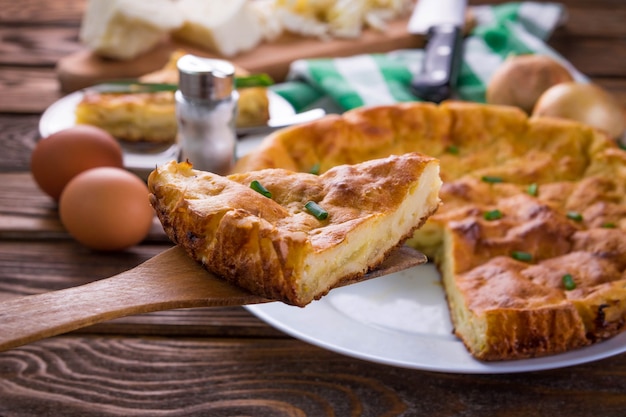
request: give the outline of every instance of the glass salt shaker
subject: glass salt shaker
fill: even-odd
[[[179,73],[179,87],[175,94],[178,125],[178,142],[181,149],[181,160],[189,160],[195,169],[212,172],[221,175],[228,174],[235,163],[236,138],[235,123],[237,108],[238,94],[234,86],[234,66],[226,60],[204,58],[192,55],[185,55],[178,60],[177,65]]]

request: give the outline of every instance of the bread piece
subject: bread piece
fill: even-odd
[[[237,162],[237,171],[282,167],[305,172],[315,165],[321,166],[321,172],[341,163],[355,163],[405,152],[421,152],[440,159],[443,184],[441,190],[442,207],[407,242],[432,258],[440,269],[456,335],[463,341],[472,355],[481,360],[508,360],[560,353],[593,343],[622,332],[626,323],[626,153],[604,134],[580,123],[546,118],[528,118],[520,109],[459,102],[448,102],[438,106],[428,103],[410,103],[359,109],[274,133],[265,139],[259,148]],[[566,289],[563,278],[570,274],[575,285],[574,289]],[[521,254],[526,261],[515,259]]]
[[[297,173],[282,169],[270,169],[222,177],[211,173],[194,170],[188,162],[168,164],[157,168],[149,177],[150,200],[168,236],[210,271],[258,295],[302,307],[344,281],[359,277],[380,264],[388,253],[414,232],[439,206],[438,192],[441,184],[437,159],[414,153],[356,164],[338,166],[319,176],[307,173]],[[320,220],[305,210],[305,204],[312,200],[328,212],[328,218]],[[250,188],[251,181],[258,181],[271,192],[271,199]]]

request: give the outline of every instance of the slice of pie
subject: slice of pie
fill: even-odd
[[[414,152],[352,165],[337,166],[320,175],[293,172],[285,169],[269,169],[236,174],[226,177],[196,170],[187,162],[171,162],[154,170],[149,177],[150,200],[168,236],[210,271],[260,296],[299,306],[303,306],[321,297],[343,281],[354,279],[377,267],[389,252],[414,233],[439,206],[438,193],[441,185],[438,160]]]
[[[119,140],[130,142],[171,143],[176,141],[177,124],[174,92],[168,91],[133,93],[125,93],[103,92],[86,89],[75,110],[76,123],[94,125],[107,131]],[[267,87],[252,87],[239,88],[238,109],[235,123],[237,127],[250,127],[266,125],[270,117],[270,106]],[[177,60],[185,53],[179,50],[172,54],[169,61],[162,69],[140,77],[139,82],[178,84]],[[250,75],[244,68],[236,67],[236,76]]]
[[[238,161],[236,171],[283,167],[296,171],[307,171],[315,164],[323,172],[338,164],[359,162],[406,152],[422,152],[440,160],[443,183],[440,194],[443,206],[407,242],[429,256],[439,266],[455,333],[475,357],[482,360],[503,360],[533,357],[568,351],[606,339],[626,330],[626,152],[603,133],[578,123],[558,119],[529,118],[519,109],[449,101],[439,106],[429,103],[410,103],[359,109],[274,133],[266,138],[258,149]]]
[[[170,143],[175,143],[178,128],[175,111],[174,93],[170,91],[165,91],[153,93],[103,93],[95,91],[86,90],[75,110],[76,123],[96,126],[106,131],[119,140],[129,142]]]

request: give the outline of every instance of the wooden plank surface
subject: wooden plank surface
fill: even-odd
[[[44,24],[60,26],[67,25],[77,26],[81,19],[85,8],[86,0],[58,1],[48,1],[44,3],[40,0],[23,0],[19,1],[2,1],[2,6],[0,9],[0,22],[4,26],[16,26],[25,24],[37,26]]]
[[[291,339],[244,340],[233,338],[217,340],[83,336],[48,340],[0,356],[0,373],[14,375],[11,379],[0,378],[0,416],[33,416],[54,415],[61,410],[64,417],[92,415],[105,416],[195,415],[200,416],[392,416],[503,416],[511,417],[552,416],[602,417],[622,416],[626,405],[626,357],[611,358],[592,365],[523,375],[446,375],[410,371],[349,359]],[[594,386],[586,382],[588,375],[597,373],[597,367],[603,369],[601,382]]]

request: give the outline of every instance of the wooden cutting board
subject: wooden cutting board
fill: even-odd
[[[400,49],[423,47],[425,38],[407,33],[408,18],[389,22],[384,32],[366,28],[358,39],[340,39],[322,40],[288,34],[271,43],[264,43],[250,51],[227,59],[253,73],[266,72],[277,82],[284,80],[290,65],[294,60],[305,58],[340,57],[368,53],[380,53]],[[102,58],[86,49],[63,58],[57,63],[57,73],[62,92],[67,93],[107,80],[135,78],[163,67],[174,50],[181,49],[201,56],[223,58],[187,44],[170,41],[137,58],[127,61],[121,61]]]

